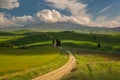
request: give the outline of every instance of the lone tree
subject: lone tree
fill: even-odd
[[[94,34],[93,39],[96,40],[96,36]]]
[[[59,39],[56,39],[56,46],[59,47],[61,42],[60,41]]]
[[[62,46],[61,45],[61,41],[59,39],[58,41],[58,47]]]
[[[52,41],[53,47],[56,47],[56,44],[54,38]]]
[[[100,42],[98,42],[98,48],[102,47],[101,46]]]

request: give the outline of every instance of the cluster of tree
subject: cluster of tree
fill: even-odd
[[[61,45],[61,41],[58,39],[53,39],[53,46],[56,47],[60,47]]]
[[[93,35],[93,40],[96,41],[97,40],[96,35],[92,34],[94,33],[92,32],[89,34]],[[101,43],[99,42],[97,42],[97,47],[100,48],[101,48]]]

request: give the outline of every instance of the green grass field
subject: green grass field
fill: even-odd
[[[14,80],[28,80],[36,76],[41,75],[50,71],[56,69],[61,66],[65,64],[67,62],[68,58],[69,57],[65,57],[63,53],[65,52],[61,52],[59,49],[50,47],[51,46],[44,46],[42,47],[33,48],[27,49],[20,49],[4,48],[0,48],[0,78],[1,78],[0,80],[2,79],[1,77],[3,76],[4,77],[3,80],[5,79]]]
[[[0,32],[0,80],[4,79],[11,80],[29,80],[39,75],[41,75],[48,72],[58,68],[59,67],[63,65],[68,61],[68,57],[64,54],[67,54],[57,48],[50,47],[52,46],[52,40],[57,38],[61,40],[62,44],[61,46],[66,49],[70,49],[71,52],[72,50],[77,60],[77,66],[72,72],[72,73],[65,77],[63,80],[120,80],[120,76],[119,78],[120,72],[120,45],[120,34],[87,34],[72,32],[40,32],[25,30],[18,30],[20,31],[8,32],[10,33],[4,32]],[[100,49],[97,46],[99,41],[101,45]],[[18,47],[23,47],[23,46],[27,47],[25,49],[21,49]],[[94,41],[94,37],[95,35],[96,39]]]
[[[97,53],[99,52],[91,52],[78,49],[69,49],[71,50],[75,53],[76,54],[74,54],[77,60],[77,64],[75,69],[74,70],[73,69],[71,73],[61,80],[119,80],[120,78],[120,56],[113,55],[112,53],[112,55]]]

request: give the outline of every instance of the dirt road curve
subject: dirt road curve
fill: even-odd
[[[59,80],[66,75],[70,73],[73,68],[75,67],[76,63],[76,59],[75,58],[70,51],[66,50],[67,53],[69,53],[69,61],[63,66],[58,69],[43,75],[34,79],[31,80]]]

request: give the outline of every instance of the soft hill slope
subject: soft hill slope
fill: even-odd
[[[21,30],[19,34],[16,34],[16,31],[14,35],[16,35],[18,36],[14,39],[9,39],[3,43],[8,44],[14,46],[33,46],[31,45],[37,46],[47,44],[52,44],[52,40],[57,38],[61,40],[62,42],[62,47],[78,47],[84,49],[96,50],[105,52],[116,53],[120,53],[120,34],[108,34],[110,35],[106,34],[89,34],[91,33],[87,34],[79,33],[69,31],[59,32],[28,32],[23,30],[23,33]],[[97,47],[98,43],[100,43],[101,47],[99,48]],[[23,37],[18,37],[21,36]],[[95,40],[94,38],[95,36]]]
[[[25,36],[21,38],[15,39],[17,40],[13,40],[7,41],[10,43],[17,46],[29,44],[31,43],[42,42],[51,40],[50,36],[49,36],[45,33],[39,33],[37,34],[36,34]]]
[[[48,33],[51,35],[55,37],[56,38],[58,38],[62,40],[74,40],[81,41],[85,41],[98,42],[99,41],[103,43],[106,43],[113,44],[111,43],[116,44],[120,44],[120,35],[113,35],[99,34],[85,34],[81,33],[69,32],[60,32],[56,33]],[[93,39],[95,35],[96,39],[96,40]]]

